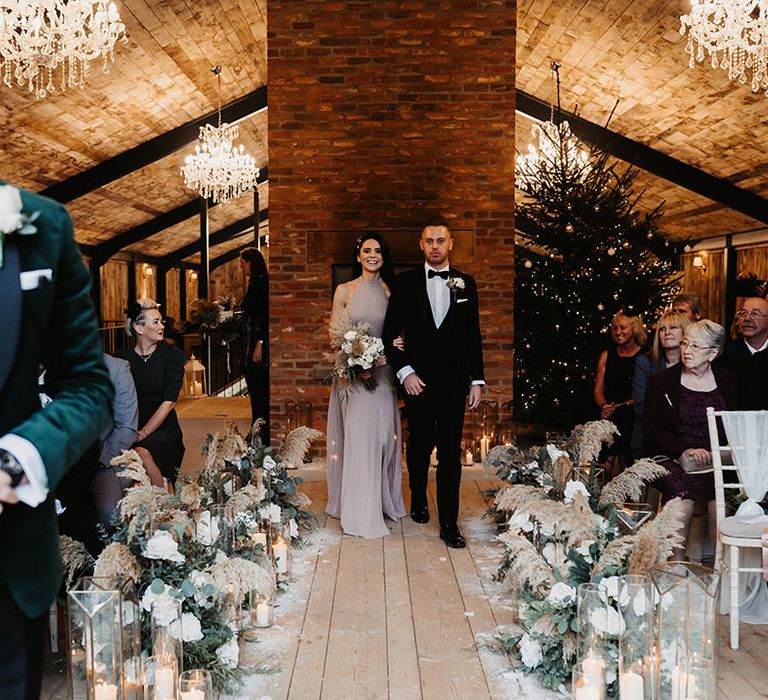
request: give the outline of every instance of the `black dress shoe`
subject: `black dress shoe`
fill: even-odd
[[[411,519],[415,522],[420,524],[424,524],[428,523],[430,517],[428,508],[425,504],[424,506],[412,506],[410,513]]]
[[[448,547],[455,548],[466,548],[466,542],[458,528],[459,527],[452,527],[450,528],[441,528],[440,533],[440,538],[445,542]]]

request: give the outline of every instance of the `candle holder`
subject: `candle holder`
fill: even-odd
[[[70,697],[94,700],[140,700],[141,659],[140,612],[133,581],[122,577],[82,577],[68,593],[67,602],[68,638],[69,648],[67,670]]]
[[[274,619],[274,605],[271,597],[264,595],[258,591],[254,590],[249,595],[250,622],[252,627],[259,628],[266,628],[272,626]]]
[[[711,660],[697,656],[685,656],[680,659],[680,663],[672,672],[672,679],[671,696],[672,700],[715,700],[717,695],[713,664]]]
[[[161,602],[154,600],[151,605],[151,645],[152,655],[159,667],[169,667],[173,665],[177,673],[183,670],[182,600],[172,599],[172,604],[166,599]]]
[[[197,359],[193,353],[184,365],[183,392],[184,398],[204,398],[207,394],[206,367]]]
[[[498,423],[496,427],[496,441],[498,445],[511,446],[514,442],[516,438],[516,426],[513,420],[503,420]]]
[[[620,528],[627,534],[634,535],[647,522],[655,516],[655,510],[648,503],[634,503],[628,502],[619,504],[616,508],[617,522]]]
[[[285,531],[281,527],[273,533],[271,550],[276,573],[278,580],[286,578],[290,575],[291,563],[291,545],[290,534],[286,535]]]
[[[472,445],[471,441],[465,441],[462,443],[461,456],[461,461],[463,466],[474,466],[474,454],[472,449]]]
[[[180,700],[214,700],[211,674],[206,670],[196,669],[183,672],[179,678],[179,694]]]
[[[624,624],[624,629],[619,638],[619,654],[618,667],[620,696],[622,700],[653,700],[655,687],[654,678],[655,661],[652,654],[654,629],[653,586],[648,576],[620,576],[618,605]]]
[[[572,696],[573,700],[605,700],[606,696],[606,692],[605,675],[603,670],[591,665],[588,661],[575,664],[572,671]]]
[[[253,527],[248,529],[247,534],[250,543],[255,547],[260,546],[263,552],[269,556],[271,556],[271,528],[269,522],[260,521]]]
[[[143,666],[144,690],[144,700],[176,700],[178,687],[178,671],[175,658],[171,656],[153,656],[145,658]]]
[[[682,659],[693,656],[709,660],[712,666],[712,675],[716,678],[718,605],[720,585],[720,574],[700,565],[686,562],[670,562],[653,567],[650,573],[658,598],[656,608],[656,638],[659,652],[656,661],[655,680],[657,687],[656,697],[669,697],[673,692],[676,684],[675,671],[679,672]]]
[[[577,625],[580,644],[577,650],[577,660],[585,673],[601,677],[604,685],[607,672],[615,672],[616,665],[610,651],[615,652],[618,642],[618,638],[622,631],[620,614],[610,603],[605,588],[593,583],[582,583],[577,588]]]

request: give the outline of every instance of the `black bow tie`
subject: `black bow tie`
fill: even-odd
[[[429,268],[428,273],[428,279],[431,279],[435,277],[439,277],[445,280],[449,279],[449,270],[437,271]]]

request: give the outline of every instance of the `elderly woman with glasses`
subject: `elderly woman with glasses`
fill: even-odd
[[[126,332],[136,340],[132,349],[118,353],[118,357],[128,360],[136,388],[139,412],[137,441],[132,448],[139,454],[153,486],[163,486],[164,478],[171,483],[175,482],[185,450],[182,433],[174,407],[182,386],[184,370],[184,353],[176,346],[164,344],[164,322],[158,306],[152,299],[142,299],[130,304],[125,314]]]
[[[713,475],[708,469],[711,465],[711,458],[706,409],[711,406],[718,410],[728,410],[735,407],[735,378],[728,369],[712,364],[721,352],[725,341],[725,329],[708,319],[689,324],[681,344],[681,363],[649,376],[645,402],[643,434],[643,449],[647,456],[660,458],[669,473],[652,484],[662,493],[665,501],[677,497],[681,498],[685,507],[681,533],[686,539],[696,499],[707,499],[709,506],[709,524],[713,541],[717,541]],[[685,552],[684,548],[675,552],[675,559],[681,559]]]

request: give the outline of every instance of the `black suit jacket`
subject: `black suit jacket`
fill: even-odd
[[[752,354],[747,347],[745,340],[742,337],[728,342],[725,347],[721,355],[716,359],[714,364],[728,369],[735,373],[739,372],[743,364],[749,360]]]
[[[741,368],[737,376],[738,410],[768,410],[768,349],[754,354],[742,363]]]
[[[390,298],[382,336],[388,361],[396,373],[404,367],[410,365],[423,381],[429,384],[432,376],[433,355],[440,350],[434,347],[431,340],[434,336],[435,326],[426,286],[426,277],[424,266],[402,273],[397,277]],[[452,349],[455,354],[456,370],[455,382],[464,384],[468,392],[471,380],[484,380],[482,341],[480,330],[477,289],[474,278],[451,267],[450,276],[463,279],[466,287],[450,293],[450,304],[446,320],[450,317],[452,332]],[[392,346],[392,341],[401,333],[405,339],[405,350],[401,351]]]
[[[649,376],[644,408],[643,427],[643,453],[647,456],[665,455],[677,459],[682,452],[691,447],[680,434],[680,411],[682,362],[672,367]],[[713,365],[712,369],[715,377],[717,387],[729,409],[735,408],[736,402],[735,375],[724,367]]]

